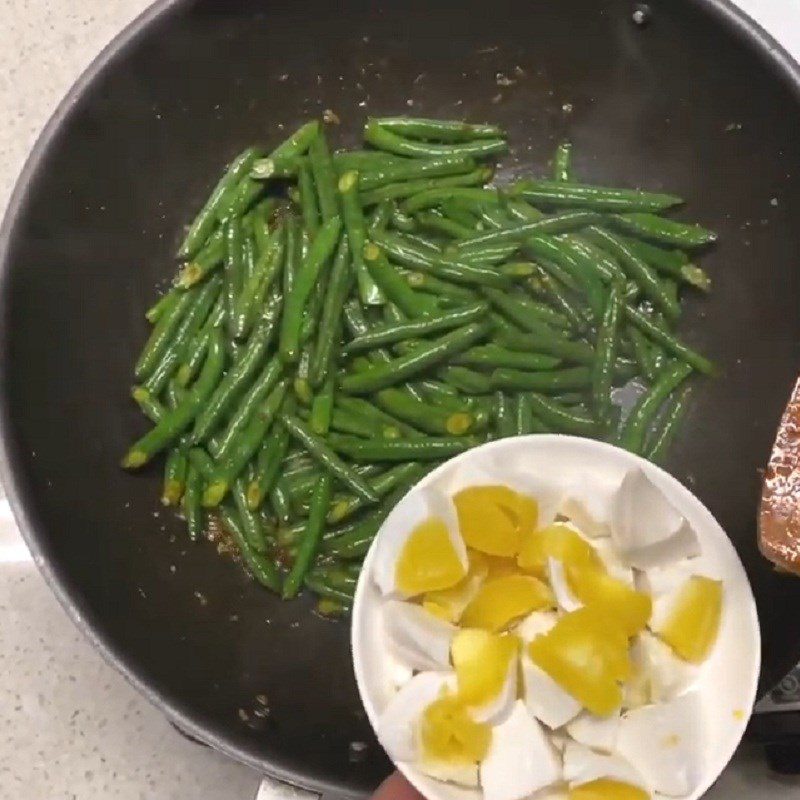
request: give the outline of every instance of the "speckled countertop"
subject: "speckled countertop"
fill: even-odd
[[[15,528],[5,501],[0,499],[0,782],[0,799],[18,800],[250,800],[255,796],[260,776],[212,751],[184,739],[97,654],[73,626],[36,571]],[[23,162],[44,122],[79,74],[114,35],[149,4],[149,0],[0,0],[0,209],[4,209]],[[799,795],[800,786],[769,777],[756,748],[744,747],[708,798],[750,797],[755,800]],[[800,58],[800,0],[739,0],[746,9]],[[260,797],[275,795],[274,787],[268,784]]]

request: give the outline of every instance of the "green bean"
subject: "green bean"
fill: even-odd
[[[312,499],[309,516],[304,534],[291,570],[283,585],[282,595],[285,600],[296,596],[305,578],[311,564],[318,550],[325,524],[325,515],[329,507],[332,489],[332,475],[324,474],[317,483]]]
[[[479,301],[478,295],[473,290],[457,284],[443,280],[429,273],[417,272],[408,272],[405,277],[408,283],[413,288],[437,295],[440,299],[440,304],[462,305]]]
[[[491,179],[493,171],[487,167],[479,167],[469,172],[441,177],[422,178],[415,180],[406,180],[396,183],[390,183],[365,191],[361,191],[358,196],[362,206],[371,206],[386,200],[401,200],[418,194],[427,191],[447,188],[477,186],[483,184]]]
[[[497,189],[491,188],[453,187],[443,187],[425,190],[405,200],[401,205],[401,210],[408,214],[413,214],[419,211],[439,206],[443,201],[467,201],[482,204],[486,203],[499,205],[502,201]]]
[[[261,154],[259,150],[251,147],[246,149],[236,157],[215,187],[205,204],[190,226],[184,239],[178,251],[178,258],[189,259],[196,255],[206,242],[216,226],[218,217],[218,210],[231,191],[250,170]]]
[[[349,171],[356,171],[365,173],[382,170],[388,166],[407,162],[408,159],[375,150],[354,150],[350,151],[338,151],[333,153],[332,157],[335,167],[339,174]]]
[[[546,425],[560,432],[569,433],[574,435],[591,437],[596,435],[598,431],[597,423],[592,419],[580,413],[570,410],[556,401],[545,397],[539,394],[528,395],[533,414],[537,417]]]
[[[247,497],[247,482],[242,476],[234,481],[232,492],[232,496],[242,524],[242,531],[250,547],[258,553],[267,553],[267,540],[259,516],[248,508]]]
[[[366,305],[378,305],[383,303],[385,299],[381,290],[374,280],[364,260],[364,248],[367,241],[367,229],[357,194],[358,172],[345,172],[339,180],[338,187],[341,200],[345,225],[350,245],[352,262],[361,300]]]
[[[371,502],[375,502],[377,498],[370,487],[358,473],[339,458],[327,444],[310,430],[296,417],[281,413],[280,421],[290,434],[302,444],[313,458],[328,472],[350,487],[356,493]]]
[[[288,362],[296,362],[300,354],[300,332],[305,305],[318,277],[324,262],[330,258],[337,245],[341,229],[341,220],[337,217],[333,217],[324,223],[313,242],[300,270],[295,278],[290,294],[285,300],[280,333],[280,352],[283,359]]]
[[[191,541],[196,541],[202,537],[205,527],[205,514],[200,502],[203,484],[202,476],[193,465],[189,465],[186,474],[186,486],[182,500],[183,512],[186,520],[188,535]]]
[[[233,328],[233,334],[236,339],[243,339],[251,330],[256,318],[260,311],[267,293],[277,278],[284,263],[283,253],[284,239],[280,226],[270,235],[267,249],[260,254],[252,274],[250,275],[236,300]]]
[[[640,330],[632,325],[626,326],[626,332],[630,340],[633,350],[635,359],[639,365],[642,374],[648,382],[652,383],[656,376],[657,371],[655,363],[655,354],[649,341]]]
[[[674,439],[688,409],[691,392],[691,386],[685,386],[674,394],[670,401],[670,404],[660,421],[660,428],[647,446],[647,458],[654,463],[659,463],[663,462],[669,447]]]
[[[209,507],[217,506],[225,496],[232,484],[258,449],[280,408],[286,394],[286,380],[279,382],[257,409],[242,431],[223,445],[220,450],[214,472],[209,478],[203,497],[203,505]]]
[[[362,394],[393,385],[417,374],[437,363],[457,354],[485,336],[489,329],[487,323],[473,323],[450,332],[440,338],[424,344],[411,353],[401,356],[386,363],[376,365],[364,373],[345,376],[341,383],[342,390],[347,393]]]
[[[592,381],[592,371],[587,367],[579,366],[560,369],[535,372],[528,372],[507,368],[499,368],[492,373],[491,380],[492,384],[495,388],[519,391],[536,391],[542,393],[556,393],[576,389],[583,389],[589,387]]]
[[[245,537],[242,525],[234,509],[226,504],[220,507],[219,516],[225,528],[232,536],[238,547],[244,562],[255,579],[262,585],[275,592],[280,591],[281,583],[280,575],[275,565],[268,557],[261,554],[252,548]]]
[[[417,221],[412,217],[402,212],[399,208],[396,203],[392,203],[391,207],[390,222],[393,228],[406,233],[411,233],[415,231],[417,227]]]
[[[238,295],[243,283],[243,272],[242,253],[243,233],[241,219],[230,219],[225,226],[226,256],[224,274],[224,292],[226,300],[226,321],[229,333],[233,337],[236,320],[236,307]]]
[[[324,131],[320,130],[317,136],[312,139],[309,148],[309,161],[316,188],[322,222],[325,223],[339,216],[340,212],[336,184],[336,175],[331,158]]]
[[[205,406],[196,418],[192,438],[195,443],[202,442],[208,437],[231,408],[241,391],[251,384],[252,378],[263,362],[276,328],[277,320],[275,316],[263,318],[256,327],[239,359],[235,362],[206,402]]]
[[[332,373],[327,378],[316,395],[313,400],[310,419],[312,431],[319,435],[324,435],[330,427],[333,410],[335,383],[335,378]]]
[[[526,393],[518,393],[514,399],[513,411],[515,435],[525,435],[540,431],[537,430],[537,421],[534,417],[530,399]]]
[[[339,432],[359,436],[363,438],[384,437],[384,431],[382,427],[371,420],[367,420],[341,408],[334,408],[332,412],[330,424],[330,429]]]
[[[659,409],[669,396],[691,373],[692,369],[690,365],[685,363],[675,363],[668,367],[664,368],[655,384],[641,397],[631,411],[621,435],[620,446],[632,452],[642,454],[646,430],[655,417]]]
[[[428,212],[419,212],[415,217],[418,224],[423,228],[431,231],[436,234],[442,234],[451,238],[458,239],[467,238],[475,234],[475,230],[450,219],[435,211]]]
[[[486,303],[474,303],[436,317],[411,320],[399,323],[389,323],[371,328],[368,332],[351,340],[345,347],[343,352],[348,353],[364,350],[368,350],[381,346],[447,331],[478,320],[485,316],[487,309]]]
[[[242,217],[263,192],[264,187],[262,183],[245,176],[236,187],[231,189],[223,198],[217,211],[217,219],[223,223],[233,218]]]
[[[145,316],[150,323],[154,324],[177,302],[180,292],[177,288],[173,288],[161,295],[160,295],[154,304],[146,311]]]
[[[319,327],[309,370],[309,380],[312,386],[316,388],[323,384],[331,368],[334,349],[339,339],[342,319],[342,310],[351,285],[351,275],[349,267],[349,252],[347,235],[341,237],[334,261],[324,300]]]
[[[385,297],[398,306],[407,316],[418,317],[431,314],[437,310],[438,304],[435,298],[415,292],[399,272],[389,263],[380,247],[369,241],[363,248],[363,259],[373,280]]]
[[[296,372],[293,381],[293,388],[295,396],[303,406],[310,406],[313,399],[313,392],[310,383],[311,347],[309,343],[301,352],[300,358],[297,364]]]
[[[187,454],[190,466],[195,469],[204,480],[208,479],[213,475],[215,468],[215,464],[213,460],[206,450],[200,447],[193,447],[189,449]]]
[[[526,222],[499,230],[496,230],[459,241],[456,247],[459,252],[466,252],[471,249],[489,244],[516,242],[522,243],[527,242],[530,237],[541,234],[553,234],[562,233],[584,228],[600,220],[601,216],[593,212],[581,211],[570,211],[562,213],[543,217],[533,221]]]
[[[696,224],[688,224],[673,220],[660,217],[650,213],[628,213],[624,214],[616,214],[611,217],[613,223],[625,232],[638,238],[649,240],[658,244],[685,249],[701,247],[714,243],[717,239],[717,234]]]
[[[303,313],[303,318],[300,335],[300,343],[304,345],[312,340],[316,335],[323,307],[328,290],[328,284],[329,276],[335,256],[324,261]],[[312,344],[309,348],[314,349]]]
[[[683,203],[680,198],[666,194],[645,192],[636,190],[613,188],[559,181],[533,180],[523,180],[509,186],[509,196],[520,197],[531,202],[554,207],[581,208],[603,211],[659,211]]]
[[[203,369],[197,380],[178,407],[170,411],[144,436],[134,443],[125,455],[122,462],[122,467],[135,469],[141,467],[178,437],[191,423],[219,381],[224,365],[224,346],[221,333],[215,329]]]
[[[375,118],[371,121],[383,128],[397,134],[408,138],[428,141],[457,142],[472,141],[479,139],[505,138],[505,133],[498,126],[486,124],[472,124],[460,121],[416,118],[400,116],[392,117]]]
[[[313,240],[320,227],[320,216],[312,172],[307,160],[303,159],[298,164],[298,183],[303,221],[305,229]]]
[[[134,372],[137,378],[145,378],[153,371],[172,340],[183,316],[192,305],[197,296],[194,292],[183,292],[174,304],[163,314],[154,327],[135,364]]]
[[[255,475],[247,488],[247,505],[252,510],[257,510],[262,504],[264,499],[270,492],[278,476],[283,458],[288,450],[290,438],[288,432],[284,428],[280,428],[263,440],[259,448],[256,463]]]
[[[275,174],[277,168],[280,172],[280,166],[298,159],[306,153],[310,145],[320,135],[320,124],[317,119],[304,124],[280,144],[265,158],[257,160],[252,167],[252,176],[256,178],[268,178]]]
[[[206,278],[209,274],[223,264],[225,257],[225,246],[224,229],[220,228],[212,234],[208,241],[191,261],[187,261],[180,270],[175,282],[176,286],[183,289],[187,289]]]
[[[557,332],[539,328],[536,332],[524,332],[512,330],[501,330],[495,336],[495,340],[500,346],[525,353],[542,353],[573,362],[586,365],[592,364],[594,360],[594,352],[591,346],[582,341],[570,341]]]
[[[472,156],[476,158],[484,158],[506,152],[508,148],[506,142],[499,138],[481,139],[473,141],[450,144],[440,144],[418,141],[402,137],[383,127],[374,120],[369,120],[365,126],[364,135],[365,141],[378,149],[399,155],[413,157],[424,157],[428,158],[446,156]]]
[[[316,606],[316,613],[321,616],[327,618],[343,617],[350,612],[352,608],[352,602],[348,602],[346,599],[325,597],[320,597]]]
[[[400,487],[407,487],[418,481],[426,471],[425,467],[414,462],[410,462],[393,467],[369,481],[375,493],[381,498]],[[334,498],[327,516],[327,523],[336,524],[349,517],[365,505],[362,498],[355,496],[347,496]]]
[[[370,235],[376,231],[385,231],[389,224],[394,203],[387,200],[376,205],[373,209],[369,217],[367,224],[367,230]]]
[[[620,237],[632,252],[658,272],[690,285],[703,291],[710,291],[711,281],[705,270],[688,262],[688,257],[680,250],[666,250],[646,242],[626,237]]]
[[[366,423],[373,423],[380,428],[382,438],[396,438],[400,435],[414,437],[420,435],[420,431],[412,426],[394,417],[363,398],[357,397],[339,396],[336,400],[337,405],[352,415],[362,418]]]
[[[170,449],[165,462],[163,487],[161,501],[164,506],[176,506],[183,495],[186,484],[187,458],[185,450],[179,445]]]
[[[703,374],[713,376],[718,373],[717,367],[706,358],[682,343],[670,333],[655,323],[643,312],[626,305],[624,310],[628,320],[641,330],[644,334],[682,361],[690,365]]]
[[[463,435],[473,430],[474,418],[468,410],[452,411],[423,401],[419,401],[403,392],[395,389],[384,389],[376,393],[375,398],[378,405],[389,414],[407,422],[418,430],[437,435]]]
[[[487,344],[481,346],[477,346],[463,352],[454,359],[453,363],[480,368],[512,368],[524,370],[548,370],[560,364],[560,359],[547,355],[528,352],[520,352],[503,348],[496,344]]]
[[[556,150],[553,161],[553,180],[559,182],[570,182],[572,177],[571,161],[572,159],[572,144],[568,141],[564,141],[559,144]]]
[[[465,367],[455,366],[448,366],[441,370],[439,374],[442,380],[452,385],[458,389],[468,394],[489,394],[492,390],[492,383],[490,377],[484,374],[469,369]]]
[[[382,168],[359,175],[358,187],[360,192],[366,191],[399,181],[411,181],[423,178],[441,177],[451,175],[468,173],[475,169],[475,160],[469,157],[444,157],[431,159],[410,159],[393,164],[388,164]]]
[[[515,435],[516,427],[515,417],[510,397],[501,391],[497,391],[494,395],[495,417],[495,433],[498,438],[506,438]]]
[[[536,275],[540,291],[558,313],[569,322],[569,326],[575,331],[579,333],[585,329],[590,320],[582,313],[583,309],[579,308],[576,303],[565,288],[558,284],[545,269],[540,267]]]
[[[270,503],[275,513],[278,522],[282,525],[289,525],[292,521],[293,517],[293,513],[285,481],[279,477],[275,482],[269,492]]]
[[[490,303],[516,324],[532,332],[538,332],[542,330],[542,326],[548,327],[554,325],[563,329],[569,327],[569,322],[562,314],[545,305],[517,295],[512,295],[501,292],[491,287],[484,287],[483,292]]]
[[[192,297],[189,307],[178,324],[173,336],[161,353],[160,358],[143,384],[145,388],[154,395],[160,394],[167,382],[179,366],[183,353],[188,344],[209,315],[212,307],[220,293],[221,279],[217,276],[213,276],[207,282],[188,291]]]
[[[641,259],[616,235],[597,226],[593,226],[587,234],[589,238],[616,258],[620,263],[624,271],[640,286],[646,297],[671,320],[675,320],[679,313],[679,306],[676,300],[665,291],[663,285],[648,264]]]
[[[352,606],[353,600],[353,591],[349,590],[345,591],[332,586],[326,581],[307,574],[304,581],[305,587],[309,589],[321,597],[328,600],[333,600],[346,605]]]
[[[458,223],[471,231],[470,235],[474,235],[483,225],[476,209],[484,209],[486,206],[463,197],[452,197],[449,199],[445,199],[440,203],[439,211],[445,218]],[[494,189],[493,199],[499,197],[498,192]]]
[[[622,304],[619,285],[615,283],[610,289],[600,328],[597,335],[596,352],[596,357],[592,373],[592,397],[596,415],[600,423],[607,426],[610,418],[611,391],[617,354],[618,334]]]
[[[368,440],[334,434],[329,437],[330,447],[354,460],[367,462],[384,461],[439,460],[462,452],[476,445],[477,441],[467,436],[439,437],[421,437],[416,439]]]
[[[582,234],[561,234],[556,238],[572,256],[582,270],[594,270],[607,283],[617,282],[624,283],[626,279],[626,275],[615,259],[604,250],[585,238]]]

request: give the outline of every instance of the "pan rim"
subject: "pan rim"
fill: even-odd
[[[23,501],[9,440],[14,424],[7,391],[10,370],[5,359],[0,359],[0,476],[16,522],[37,568],[71,620],[102,657],[184,734],[265,775],[300,788],[324,794],[352,795],[352,790],[341,782],[309,778],[301,772],[273,763],[268,754],[257,757],[218,734],[164,692],[155,688],[130,665],[126,654],[106,640],[84,616],[56,566],[51,563],[40,545],[38,528]],[[190,0],[158,0],[132,20],[101,50],[66,93],[40,132],[17,178],[0,226],[0,338],[7,340],[11,243],[19,220],[26,206],[31,184],[62,125],[67,122],[74,106],[100,75],[157,20],[189,4]],[[800,103],[800,65],[777,40],[731,0],[688,0],[691,4],[707,12],[717,23],[730,32],[768,66],[777,79],[782,79]]]

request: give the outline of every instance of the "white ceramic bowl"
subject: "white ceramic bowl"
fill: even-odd
[[[760,664],[760,632],[753,595],[743,567],[727,535],[707,509],[688,489],[660,468],[624,450],[589,439],[556,435],[536,435],[504,439],[478,447],[455,457],[429,474],[396,506],[382,526],[366,558],[355,596],[352,623],[352,653],[359,692],[373,729],[392,694],[391,663],[384,645],[380,608],[381,598],[372,576],[376,552],[383,538],[401,530],[405,503],[414,494],[441,481],[448,482],[456,469],[487,470],[490,463],[510,464],[560,483],[576,476],[597,471],[612,479],[620,479],[632,467],[640,467],[694,527],[700,540],[702,555],[693,562],[698,572],[724,581],[724,609],[719,637],[711,656],[705,663],[695,688],[700,692],[707,734],[707,756],[704,762],[705,774],[698,789],[686,800],[696,800],[706,792],[726,766],[740,742],[754,705]],[[429,800],[480,800],[480,792],[437,781],[407,763],[397,763],[398,770]]]

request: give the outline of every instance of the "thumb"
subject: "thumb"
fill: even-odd
[[[391,775],[381,784],[373,795],[372,800],[424,800],[423,796],[397,771]]]

